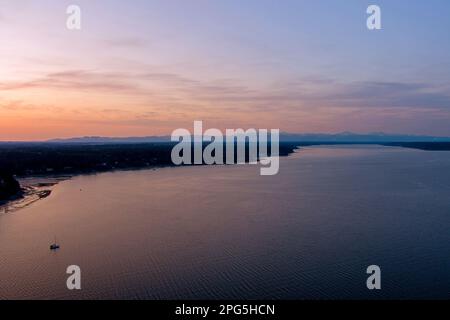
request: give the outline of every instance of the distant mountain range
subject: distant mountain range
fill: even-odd
[[[89,136],[83,137],[78,137],[63,139],[54,139],[48,140],[45,142],[56,143],[139,143],[160,142],[170,142],[170,136],[156,136],[134,137],[111,137]]]
[[[365,142],[437,142],[450,142],[450,137],[427,136],[419,135],[385,134],[387,133],[377,132],[364,134],[360,134],[349,132],[341,132],[343,133],[331,134],[320,134],[304,133],[306,134],[284,133],[280,134],[280,141],[321,142],[356,142],[360,143]]]
[[[280,141],[289,142],[340,142],[345,143],[351,142],[362,143],[366,142],[370,143],[379,142],[450,142],[450,137],[425,136],[415,135],[388,134],[380,132],[360,134],[349,132],[344,132],[333,134],[311,133],[297,134],[299,133],[280,133]],[[94,144],[117,143],[145,143],[166,142],[170,141],[170,136],[157,136],[135,137],[111,137],[87,136],[85,137],[77,137],[65,139],[54,139],[48,140],[45,142],[54,143],[81,143]]]

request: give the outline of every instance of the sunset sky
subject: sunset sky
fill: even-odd
[[[414,1],[399,0],[389,1],[344,0],[340,1],[262,0],[171,0],[121,1],[105,0],[73,1],[0,0],[0,140],[30,140],[91,135],[112,136],[168,135],[176,128],[192,128],[193,120],[203,120],[206,127],[227,128],[276,128],[289,132],[338,132],[343,131],[421,134],[450,136],[450,0]],[[366,26],[366,9],[369,4],[378,4],[382,11],[382,30],[369,31]],[[82,29],[78,31],[66,29],[66,7],[71,4],[80,5],[82,12]]]

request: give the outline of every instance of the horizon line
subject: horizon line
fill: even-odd
[[[319,132],[316,133],[312,132],[299,133],[293,132],[280,132],[280,135],[289,136],[342,136],[353,136],[357,137],[366,136],[372,136],[380,138],[382,137],[387,138],[391,137],[394,138],[406,137],[411,138],[442,139],[446,139],[450,140],[450,136],[441,136],[422,134],[396,133],[372,132],[363,133],[347,131],[342,131],[333,133]],[[0,143],[47,143],[68,142],[76,140],[100,139],[111,140],[124,140],[141,139],[139,140],[148,139],[157,139],[166,140],[171,137],[170,133],[165,135],[156,135],[134,136],[112,136],[90,135],[79,136],[61,137],[44,139],[34,140],[0,140]]]

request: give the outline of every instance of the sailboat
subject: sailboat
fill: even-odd
[[[61,245],[57,244],[56,240],[56,236],[55,239],[54,244],[53,242],[50,246],[50,250],[54,251],[60,248],[60,246]]]

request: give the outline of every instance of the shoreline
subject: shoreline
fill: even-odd
[[[207,166],[204,163],[199,165],[191,164],[176,165],[172,163],[150,164],[145,162],[145,165],[137,166],[127,166],[107,168],[106,167],[93,169],[68,171],[63,173],[44,173],[25,175],[17,175],[16,177],[20,184],[22,190],[20,195],[18,194],[13,196],[8,199],[4,199],[0,201],[0,214],[15,212],[51,195],[52,191],[51,189],[45,189],[45,187],[52,187],[63,181],[68,180],[75,176],[86,175],[96,175],[102,173],[121,171],[157,170],[161,168],[199,166]],[[280,148],[280,157],[288,156],[300,148],[293,144],[289,144],[290,148]]]
[[[40,180],[33,183],[24,183],[19,178],[19,183],[21,183],[21,194],[10,197],[10,199],[2,200],[0,203],[0,214],[13,213],[18,210],[22,209],[42,199],[49,197],[53,191],[52,188],[60,182],[71,178],[72,177],[67,177],[63,179],[59,178],[57,179],[49,177],[43,177]],[[31,180],[37,178],[33,178],[25,178]]]
[[[0,214],[5,213],[10,213],[26,207],[34,203],[51,195],[53,187],[62,181],[68,180],[75,176],[84,175],[94,175],[102,173],[120,171],[156,170],[161,168],[191,166],[198,166],[200,165],[176,165],[168,163],[152,164],[147,163],[144,165],[115,167],[109,168],[91,168],[84,170],[75,170],[62,173],[42,173],[26,175],[19,175],[16,177],[20,184],[22,189],[22,193],[0,201]],[[287,157],[304,147],[321,146],[370,145],[378,145],[388,147],[398,147],[426,151],[450,151],[450,144],[434,143],[430,147],[430,143],[355,143],[325,142],[322,143],[312,142],[310,143],[285,143],[284,148],[280,150],[280,157]],[[202,163],[200,166],[207,165]]]

